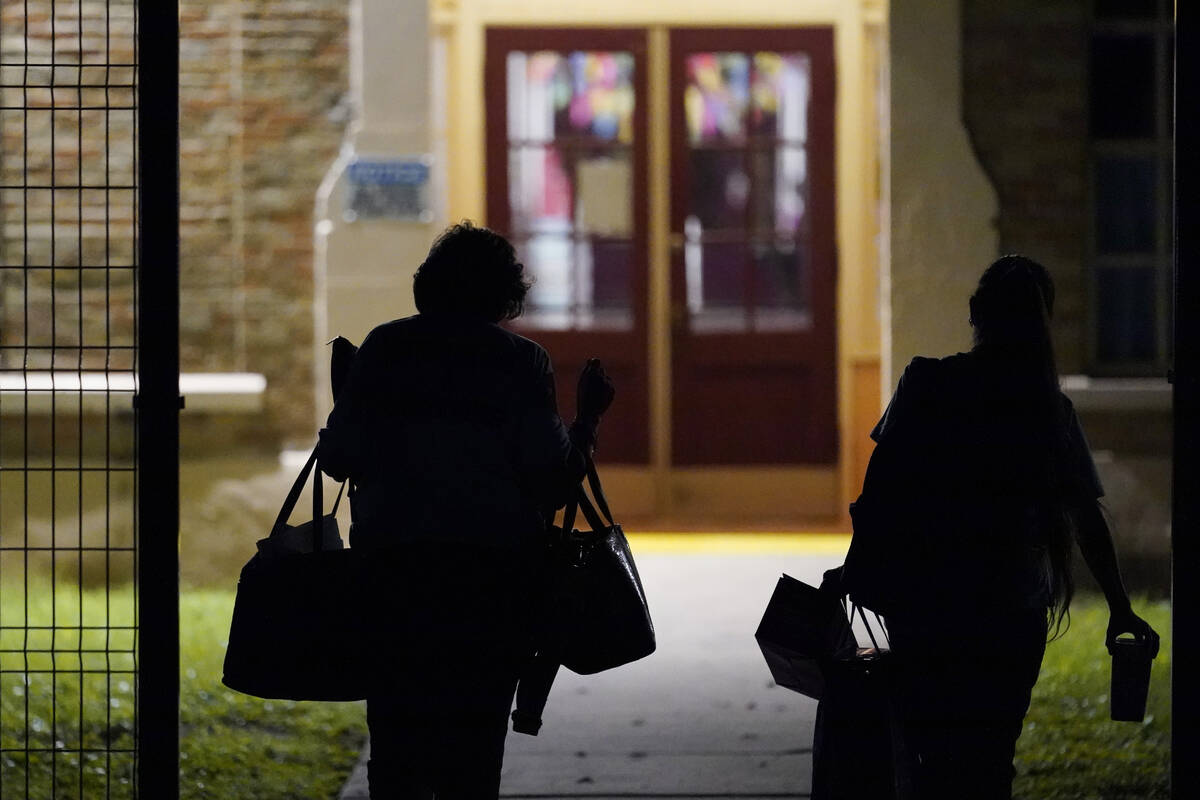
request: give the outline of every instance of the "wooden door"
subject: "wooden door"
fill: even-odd
[[[676,466],[828,464],[837,460],[834,169],[834,73],[832,28],[796,29],[676,29],[671,32],[672,408],[672,460]]]
[[[600,431],[600,454],[606,463],[646,464],[649,458],[647,379],[647,314],[646,102],[645,32],[640,30],[491,28],[487,32],[485,69],[487,165],[487,224],[512,240],[535,283],[528,296],[525,313],[512,328],[546,346],[555,364],[560,412],[570,421],[574,413],[576,377],[587,357],[600,357],[617,385],[618,396]]]

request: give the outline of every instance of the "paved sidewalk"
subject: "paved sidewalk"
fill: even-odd
[[[584,677],[563,670],[550,697],[541,734],[537,738],[509,733],[501,793],[504,798],[593,798],[808,797],[815,701],[773,685],[753,634],[781,571],[815,585],[823,571],[841,562],[841,555],[782,553],[649,553],[637,557],[658,635],[658,651],[650,658],[607,673]],[[366,800],[365,761],[344,789],[342,800]]]

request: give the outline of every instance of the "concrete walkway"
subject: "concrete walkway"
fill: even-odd
[[[650,658],[607,673],[584,677],[562,670],[549,700],[542,730],[538,738],[509,733],[500,796],[508,798],[617,798],[808,797],[810,779],[812,730],[817,702],[774,685],[753,635],[780,572],[816,585],[823,571],[841,562],[842,556],[827,545],[805,553],[792,545],[770,553],[759,547],[737,547],[728,552],[664,552],[649,546],[644,553],[634,546],[658,634],[658,651]],[[364,761],[341,794],[344,800],[367,799]]]

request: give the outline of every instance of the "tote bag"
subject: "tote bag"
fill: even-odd
[[[656,650],[656,638],[642,583],[627,540],[621,526],[615,523],[604,494],[594,462],[588,457],[587,480],[596,502],[594,507],[581,485],[565,509],[562,527],[557,530],[552,556],[554,589],[551,596],[554,604],[552,640],[560,664],[579,674],[592,674],[617,667],[648,656]],[[574,528],[576,514],[580,509],[591,530],[581,531]]]
[[[331,514],[323,514],[322,481],[315,448],[288,494],[269,536],[258,542],[258,551],[241,570],[224,665],[223,683],[230,688],[258,697],[273,699],[346,701],[365,699],[369,680],[368,631],[363,610],[354,606],[362,591],[362,572],[354,551],[343,547],[335,516],[341,492]],[[286,524],[309,474],[313,473],[313,521],[296,527]]]

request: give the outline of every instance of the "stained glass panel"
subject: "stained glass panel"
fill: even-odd
[[[688,215],[684,230],[685,268],[690,326],[694,332],[798,329],[810,325],[807,261],[809,250],[807,215],[807,142],[810,98],[810,59],[805,53],[755,52],[698,52],[686,56],[687,83],[683,92],[689,145]]]
[[[507,55],[507,88],[510,232],[535,283],[529,296],[523,325],[546,329],[628,329],[632,327],[633,185],[631,153],[634,102],[632,53],[612,51],[516,52]]]

